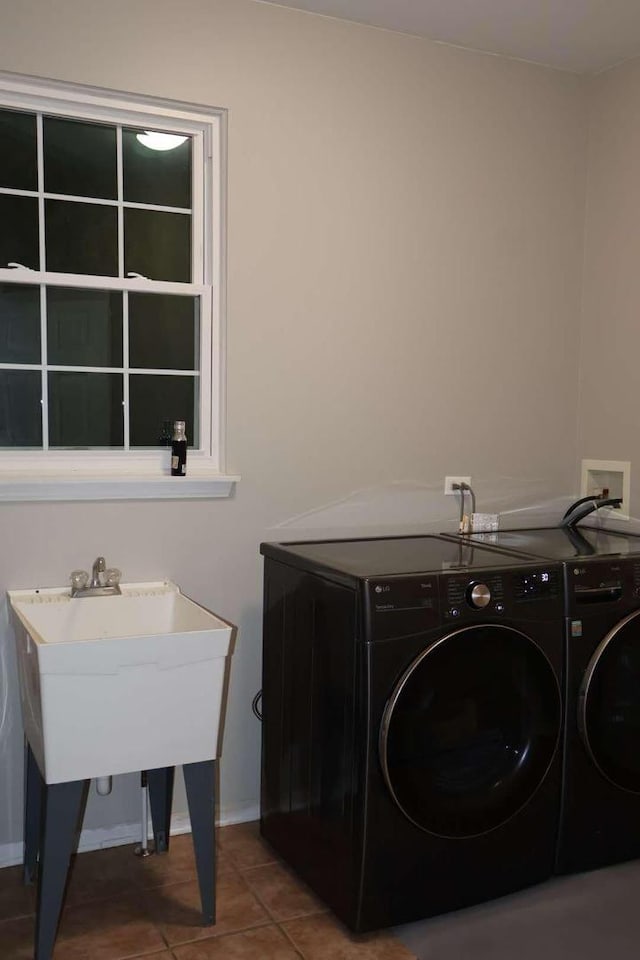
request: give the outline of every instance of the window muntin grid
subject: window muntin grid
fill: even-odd
[[[95,374],[94,383],[102,382],[99,375],[113,374],[122,386],[123,432],[117,448],[126,451],[151,445],[149,427],[141,430],[140,416],[131,406],[132,392],[138,403],[145,392],[141,385],[154,385],[146,393],[165,397],[173,384],[194,399],[191,418],[183,411],[158,410],[158,435],[168,415],[190,422],[190,443],[210,453],[212,436],[211,411],[212,380],[211,345],[220,341],[212,330],[212,289],[201,281],[213,273],[205,259],[204,170],[211,153],[210,141],[206,157],[207,131],[201,124],[175,123],[155,115],[151,121],[132,125],[130,113],[122,112],[122,122],[104,121],[99,117],[87,122],[88,112],[66,103],[60,111],[30,111],[10,103],[8,109],[18,115],[24,128],[35,123],[37,154],[37,190],[32,183],[17,181],[6,175],[0,186],[0,202],[36,202],[38,207],[38,264],[51,267],[47,260],[47,205],[66,204],[68,210],[112,208],[117,218],[117,274],[113,265],[107,274],[69,271],[69,262],[54,263],[60,271],[29,269],[29,263],[7,270],[0,261],[0,286],[38,286],[40,294],[40,355],[38,363],[28,363],[15,356],[0,356],[0,376],[16,378],[19,372],[36,371],[41,375],[42,441],[39,450],[55,449],[49,436],[52,383],[71,380],[63,374]],[[63,362],[52,363],[47,354],[48,328],[48,292],[58,285],[122,295],[122,363],[117,365]],[[54,128],[71,131],[81,128],[91,136],[93,128],[115,140],[117,197],[86,195],[89,190],[66,194],[46,190],[45,130]],[[140,336],[136,344],[138,366],[129,365],[128,302],[131,291],[133,297],[173,297],[175,303],[190,301],[198,318],[184,334],[191,342],[192,368],[188,368],[183,359],[174,369],[166,360],[156,368],[140,359]],[[130,151],[136,131],[150,129],[179,132],[187,138],[191,174],[188,190],[170,192],[171,180],[165,164],[164,183],[169,192],[166,203],[147,202],[164,198],[157,194],[143,197],[146,202],[126,198],[150,193],[139,173],[129,176],[130,187],[125,188],[127,166],[122,145]],[[125,274],[144,274],[126,257],[127,216],[153,219],[152,232],[161,233],[158,224],[172,216],[189,221],[188,237],[182,229],[183,249],[185,236],[191,247],[187,270],[182,256],[182,269],[163,280],[147,276],[130,279]],[[21,442],[5,444],[0,430],[0,447],[32,446]],[[150,346],[157,347],[157,339],[149,338]],[[54,240],[49,237],[49,249],[54,249]],[[131,420],[137,421],[132,437]],[[187,199],[192,206],[178,206]],[[0,106],[0,118],[8,115]],[[114,191],[95,189],[96,194]],[[85,449],[94,445],[81,443]],[[68,118],[74,112],[79,118]]]

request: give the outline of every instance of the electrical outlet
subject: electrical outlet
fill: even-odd
[[[465,483],[469,485],[471,484],[471,476],[445,476],[444,495],[453,495],[459,492],[459,491],[453,489],[453,484]]]

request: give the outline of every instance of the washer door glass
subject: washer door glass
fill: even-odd
[[[586,671],[581,692],[578,722],[585,746],[593,761],[606,778],[619,787],[636,793],[640,791],[640,610],[626,618],[606,636],[596,651]]]
[[[528,802],[546,775],[558,745],[561,723],[561,693],[556,675],[547,657],[531,639],[513,628],[487,625],[462,629],[443,638],[422,652],[400,678],[386,706],[380,733],[380,756],[384,777],[393,798],[405,815],[422,829],[444,837],[480,836],[508,820]]]

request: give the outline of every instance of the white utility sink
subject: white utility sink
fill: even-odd
[[[71,598],[69,588],[17,590],[8,594],[17,622],[17,643],[23,716],[26,734],[46,783],[56,783],[202,761],[216,758],[227,656],[230,652],[232,626],[182,594],[178,586],[168,581],[121,584],[121,595]]]

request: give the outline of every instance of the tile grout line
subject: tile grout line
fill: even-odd
[[[0,929],[3,924],[15,921],[33,918],[35,920],[36,915],[35,911],[27,913],[23,913],[13,914],[10,916],[0,917]]]
[[[265,864],[260,864],[246,869],[241,873],[250,873],[266,867],[275,865],[281,867],[286,874],[298,885],[303,893],[314,898],[318,903],[318,908],[304,911],[300,913],[296,913],[286,917],[278,917],[272,912],[267,903],[263,901],[259,893],[251,887],[248,881],[245,882],[251,891],[272,917],[275,923],[283,923],[292,920],[302,919],[309,916],[315,916],[330,913],[330,909],[300,877],[296,873],[290,866],[283,861],[279,860],[275,860]]]
[[[301,948],[298,946],[293,938],[289,933],[284,925],[287,921],[283,921],[282,923],[278,923],[277,926],[286,939],[293,947],[299,957],[303,960],[307,960],[307,959]]]
[[[283,865],[282,861],[276,857],[269,861],[260,864],[256,864],[243,868],[236,864],[231,853],[230,855],[231,863],[249,890],[271,919],[274,927],[279,930],[286,940],[293,948],[297,957],[306,960],[305,956],[292,939],[282,924],[287,921],[277,919],[267,904],[262,898],[249,884],[243,875],[248,872],[257,870],[261,868],[275,864]],[[220,849],[224,849],[222,843]]]
[[[278,919],[259,894],[251,888],[247,882],[245,881],[248,888],[253,895],[266,911],[268,915],[272,918],[273,924],[284,936],[288,943],[290,943],[298,957],[302,960],[306,960],[304,954],[287,931],[283,924],[293,919],[301,919],[307,916],[313,916],[317,914],[306,914],[301,917],[297,917]],[[257,865],[261,867],[266,865]],[[256,867],[247,869],[256,869]]]
[[[276,918],[266,903],[260,895],[255,891],[251,887],[247,881],[242,877],[244,883],[249,891],[252,895],[262,907],[265,911],[267,915],[274,924],[278,922]]]
[[[146,910],[146,898],[151,894],[158,891],[197,882],[197,875],[190,879],[177,881],[152,887],[136,887],[136,892],[140,897],[150,921],[161,937],[165,945],[164,950],[169,951],[175,960],[174,949],[186,945],[201,943],[211,939],[216,939],[231,933],[240,933],[271,924],[271,918],[268,909],[266,919],[238,930],[228,932],[224,934],[212,932],[211,936],[194,938],[171,944],[160,925],[156,921],[153,914]],[[235,876],[242,881],[251,895],[256,896],[242,876],[242,871],[234,862],[232,857],[225,854],[224,858],[228,867],[230,867]],[[214,932],[218,922],[209,928]],[[216,874],[216,892],[219,879]],[[218,856],[216,855],[216,869],[219,862]],[[135,958],[125,958],[125,960],[135,960]],[[222,851],[222,846],[215,852]],[[265,907],[259,900],[260,905]]]
[[[223,933],[213,934],[211,936],[199,937],[192,939],[177,942],[170,945],[167,943],[166,949],[171,952],[184,946],[206,943],[211,940],[219,940],[225,937],[243,933],[269,926],[276,925],[269,919],[244,927],[236,929],[228,930]],[[215,929],[215,924],[210,929]],[[131,960],[131,958],[125,958],[125,960]]]
[[[134,954],[129,954],[123,957],[118,958],[118,960],[140,960],[140,958],[152,958],[161,954],[168,952],[172,954],[171,948],[165,947],[158,948],[153,948],[153,950],[149,952],[138,953]],[[175,960],[174,956],[173,960]]]

